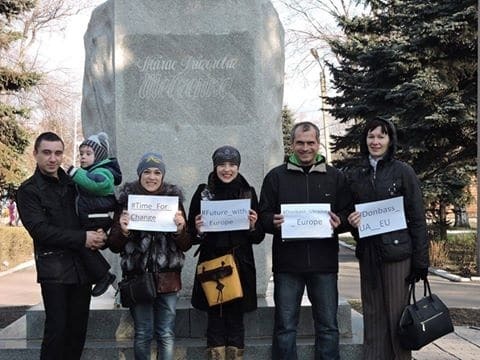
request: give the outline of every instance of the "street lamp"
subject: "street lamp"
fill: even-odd
[[[320,80],[320,91],[321,109],[323,130],[324,138],[324,142],[326,163],[329,163],[331,159],[329,143],[330,137],[329,132],[329,128],[326,113],[325,107],[324,96],[326,96],[327,91],[326,90],[326,83],[325,68],[324,64],[320,60],[319,55],[317,49],[311,47],[310,51],[312,55],[320,66],[319,78]]]

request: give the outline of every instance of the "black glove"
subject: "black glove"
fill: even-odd
[[[417,282],[420,280],[424,280],[427,278],[428,272],[428,268],[413,268],[409,276],[405,279],[407,283]]]

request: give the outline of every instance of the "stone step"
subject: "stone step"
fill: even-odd
[[[128,309],[114,307],[112,294],[92,300],[87,338],[82,360],[133,360],[133,329],[132,322]],[[0,332],[0,360],[34,360],[39,359],[44,317],[42,304],[27,310],[26,315]],[[188,299],[180,299],[177,312],[175,360],[191,360],[204,359],[206,342],[204,335],[206,323],[205,313],[192,309]],[[245,315],[246,347],[245,360],[271,360],[271,337],[273,326],[273,305],[271,298],[259,299],[259,310]],[[361,315],[354,311],[345,300],[341,299],[338,314],[340,336],[340,353],[342,360],[361,360],[363,321]],[[307,301],[303,301],[298,329],[297,350],[299,359],[314,359],[314,340],[310,306]],[[152,354],[156,352],[152,344]]]
[[[90,341],[86,343],[81,360],[133,360],[133,348],[132,340],[116,341]],[[35,360],[39,358],[41,340],[29,341],[17,341],[11,340],[3,342],[0,352],[0,360]],[[175,349],[175,360],[201,360],[205,359],[205,341],[202,339],[188,339],[180,338],[176,340]],[[260,339],[248,339],[246,343],[244,360],[271,360],[271,338],[262,338]],[[362,345],[358,342],[342,339],[340,342],[340,356],[342,360],[360,360]],[[314,340],[310,337],[299,337],[297,340],[297,351],[299,359],[314,359]],[[155,349],[152,345],[152,359],[155,358]]]
[[[118,308],[114,306],[112,297],[103,296],[92,301],[87,335],[87,339],[98,340],[107,340],[111,339],[126,340],[133,338],[133,322],[127,308]],[[206,313],[192,308],[189,299],[184,298],[179,300],[177,308],[176,325],[176,338],[203,338],[207,321]],[[245,319],[246,338],[270,337],[272,333],[274,316],[274,307],[271,300],[263,298],[259,300],[259,306],[257,310],[246,314]],[[29,309],[26,313],[26,340],[37,340],[43,337],[44,314],[43,306],[40,304]],[[352,337],[351,316],[350,305],[344,299],[340,299],[337,315],[340,335],[346,338]],[[313,336],[314,332],[310,304],[303,303],[301,309],[298,330],[298,336]]]

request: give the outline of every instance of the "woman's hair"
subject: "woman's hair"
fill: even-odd
[[[374,119],[366,124],[364,131],[364,137],[368,136],[368,133],[372,131],[378,127],[380,127],[382,131],[382,133],[387,134],[388,134],[390,138],[389,128],[386,122],[382,120],[378,119]]]
[[[394,155],[396,149],[397,141],[396,131],[393,123],[389,120],[382,118],[378,117],[374,119],[367,122],[363,130],[361,139],[360,144],[360,150],[362,154],[367,155],[369,154],[368,148],[366,144],[366,140],[369,133],[378,127],[380,127],[383,133],[388,135],[390,141],[386,156],[390,158]]]

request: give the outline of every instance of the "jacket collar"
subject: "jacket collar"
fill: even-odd
[[[62,168],[58,168],[58,178],[53,177],[45,175],[39,171],[38,166],[35,171],[35,177],[37,185],[40,189],[45,189],[48,185],[49,184],[57,184],[62,183],[60,184],[68,183],[69,181],[69,177]]]
[[[322,173],[326,173],[327,170],[325,160],[323,156],[319,154],[318,153],[315,159],[315,163],[312,166],[309,171],[309,173],[316,172]],[[287,170],[298,171],[304,172],[304,170],[300,163],[295,155],[296,154],[291,154],[287,160],[286,167],[287,165]]]

